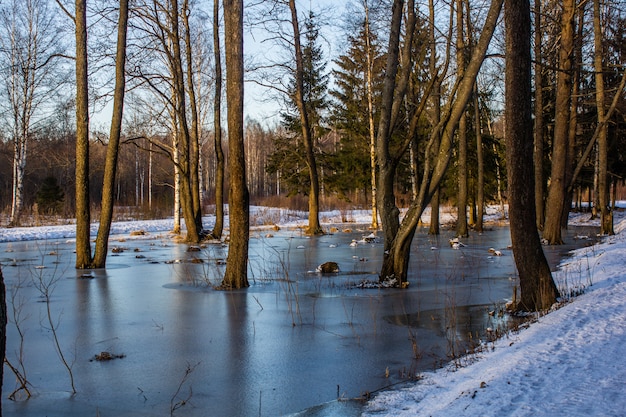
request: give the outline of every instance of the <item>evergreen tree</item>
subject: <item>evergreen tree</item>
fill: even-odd
[[[358,188],[364,191],[371,189],[369,168],[370,162],[370,152],[369,147],[370,137],[368,117],[367,80],[366,32],[364,23],[357,36],[348,36],[349,47],[345,54],[339,56],[335,62],[337,69],[333,71],[336,87],[329,92],[334,101],[332,106],[331,123],[340,135],[340,146],[332,159],[333,175],[327,179],[327,187],[343,195]],[[376,37],[373,35],[371,41],[374,57],[373,61],[374,83],[374,117],[377,118],[377,105],[380,97],[385,56],[381,54]]]
[[[36,195],[36,202],[42,213],[55,213],[60,207],[60,203],[62,203],[64,199],[64,194],[61,188],[58,184],[56,178],[52,176],[48,176],[43,181],[41,186]]]
[[[274,144],[274,151],[269,157],[266,169],[268,173],[280,173],[281,180],[287,188],[289,195],[302,194],[309,194],[310,182],[304,146],[301,135],[302,129],[297,104],[295,99],[296,83],[295,74],[290,76],[289,87],[290,94],[287,99],[286,110],[281,113],[281,124],[284,130],[279,130],[273,140]],[[321,151],[319,141],[327,132],[324,115],[329,107],[327,96],[329,77],[327,72],[322,49],[319,43],[319,27],[314,13],[310,11],[304,23],[304,43],[302,51],[304,68],[304,89],[303,93],[307,114],[312,130],[317,159],[323,165],[320,159]]]

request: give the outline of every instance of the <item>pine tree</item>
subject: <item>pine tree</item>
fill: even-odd
[[[370,159],[369,143],[370,139],[368,116],[367,81],[366,31],[364,25],[357,36],[348,36],[349,47],[346,53],[338,57],[335,63],[337,69],[333,71],[336,87],[330,93],[334,100],[332,107],[331,122],[340,135],[340,147],[332,158],[333,174],[327,181],[328,187],[342,195],[355,189],[371,190],[369,171]],[[371,42],[373,50],[373,71],[376,78],[372,84],[376,88],[373,92],[375,105],[378,101],[385,59],[381,53],[376,37],[372,36]],[[373,110],[376,118],[376,104]]]
[[[36,201],[40,210],[45,213],[52,213],[57,211],[64,199],[64,194],[61,188],[58,184],[56,178],[52,176],[49,176],[44,179],[40,188],[36,195]]]
[[[281,124],[284,130],[280,130],[274,138],[274,152],[268,157],[268,164],[266,169],[268,173],[280,173],[281,180],[287,188],[289,195],[302,194],[306,195],[309,191],[310,183],[304,147],[301,136],[302,129],[298,110],[295,98],[296,84],[295,73],[290,78],[288,90],[292,92],[287,99],[286,110],[281,113]],[[327,72],[322,49],[319,43],[319,27],[314,14],[311,10],[304,23],[304,43],[302,51],[304,68],[304,89],[303,94],[307,112],[315,142],[316,158],[319,159],[321,152],[318,140],[325,135],[327,131],[324,115],[329,107],[327,96],[329,77]]]

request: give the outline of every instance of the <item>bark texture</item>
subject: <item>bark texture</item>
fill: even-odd
[[[117,42],[115,87],[110,134],[105,164],[101,204],[100,223],[96,240],[94,258],[91,267],[103,269],[106,265],[106,260],[108,249],[108,242],[111,226],[113,211],[116,175],[123,114],[125,87],[126,42],[127,36],[128,14],[128,0],[120,0]]]
[[[87,44],[86,0],[76,0],[75,6],[76,10],[75,20],[76,54],[75,64],[76,68],[76,189],[76,269],[89,268],[91,261],[90,228],[89,181],[89,122]]]
[[[506,143],[507,169],[509,188],[509,211],[512,246],[520,282],[520,300],[515,309],[530,311],[546,310],[555,302],[558,295],[541,243],[536,227],[536,220],[534,200],[534,184],[527,179],[533,177],[533,139],[531,109],[531,100],[530,9],[529,0],[506,0],[505,11],[506,42],[505,97]]]
[[[295,85],[296,83],[295,102],[299,111],[302,134],[306,157],[306,164],[309,171],[310,188],[309,193],[309,211],[308,226],[306,230],[306,234],[317,235],[323,233],[319,220],[319,196],[320,192],[319,177],[317,170],[317,164],[314,151],[312,132],[307,107],[304,96],[304,65],[302,51],[300,41],[300,33],[295,0],[289,0],[289,5],[291,13],[291,22],[293,30],[295,59],[296,63]]]
[[[474,84],[494,32],[504,0],[492,0],[480,37],[465,70],[463,78],[459,81],[454,101],[449,105],[450,112],[441,124],[434,129],[427,145],[424,173],[417,198],[411,204],[400,226],[396,206],[392,199],[393,191],[387,187],[393,187],[393,176],[386,171],[384,153],[379,152],[379,169],[381,173],[379,185],[385,197],[380,207],[381,216],[391,227],[385,228],[385,252],[379,280],[396,280],[396,285],[403,286],[407,279],[407,270],[412,239],[422,213],[441,183],[450,161],[453,147],[453,139],[457,125],[471,96]],[[397,34],[396,27],[392,25],[388,58],[388,64],[393,58],[393,48]],[[396,74],[392,64],[387,71],[386,80],[393,88],[393,79]],[[436,155],[430,157],[433,144],[438,137],[442,137]],[[379,134],[379,150],[385,151],[384,138]],[[383,104],[387,94],[391,94],[387,86],[383,92]],[[401,2],[397,1],[393,4],[401,7]]]
[[[221,51],[219,31],[219,0],[214,0],[214,5],[213,12],[214,16],[213,25],[213,36],[215,68],[215,93],[213,113],[214,117],[214,148],[216,157],[215,190],[216,220],[211,235],[214,239],[220,239],[222,236],[224,221],[224,173],[225,169],[224,154],[222,144],[221,107],[222,83],[222,74]]]
[[[571,75],[574,31],[573,26],[573,21],[575,9],[573,0],[564,0],[561,18],[561,39],[559,51],[559,69],[557,77],[554,133],[552,155],[552,165],[549,190],[546,205],[546,215],[543,236],[550,244],[563,244],[561,232],[563,207],[566,202],[566,172],[568,161],[568,147],[571,89],[572,84]]]
[[[247,270],[249,230],[249,195],[246,180],[246,174],[244,148],[244,123],[243,114],[244,92],[243,19],[243,0],[224,0],[225,42],[228,47],[226,51],[226,67],[227,75],[226,80],[228,116],[229,158],[228,158],[230,177],[229,206],[230,216],[230,241],[225,275],[221,286],[226,289],[235,289],[248,287]]]

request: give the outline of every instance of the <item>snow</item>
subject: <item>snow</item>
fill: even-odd
[[[626,240],[626,215],[619,209],[615,214],[615,236],[605,237],[596,245],[575,251],[553,275],[558,286],[574,294],[582,294],[567,299],[547,315],[536,317],[533,323],[517,331],[512,331],[496,341],[484,341],[480,350],[435,371],[422,374],[418,381],[377,393],[364,407],[363,416],[454,416],[465,415],[488,416],[622,416],[626,407],[626,364]],[[40,239],[75,239],[75,225],[0,229],[0,242]],[[270,225],[260,219],[269,217],[282,227],[303,227],[306,223],[306,213],[275,209],[252,207],[251,217],[258,228]],[[167,220],[115,222],[111,235],[140,230],[150,233],[167,233],[173,226],[172,218]],[[323,212],[320,217],[325,224],[339,223],[346,212]],[[571,214],[570,224],[598,225],[598,221],[588,222],[589,214]],[[349,215],[353,222],[368,222],[369,211],[351,211]],[[495,208],[489,214],[493,220],[501,216]]]
[[[575,251],[554,275],[558,286],[575,291],[583,289],[583,294],[568,300],[548,314],[540,317],[527,328],[512,332],[494,342],[484,342],[483,351],[464,358],[461,366],[456,362],[436,371],[423,374],[418,382],[377,394],[365,407],[364,416],[550,416],[623,416],[626,409],[625,383],[626,379],[626,269],[626,220],[621,212],[615,211],[615,236],[606,237],[596,245]],[[588,224],[588,214],[572,215],[569,223]]]

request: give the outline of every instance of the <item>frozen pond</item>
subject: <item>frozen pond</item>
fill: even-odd
[[[4,416],[276,416],[292,414],[314,416],[358,414],[360,402],[351,400],[419,376],[420,372],[454,359],[507,325],[508,318],[497,313],[511,297],[516,280],[508,228],[497,227],[463,240],[468,246],[456,251],[448,243],[452,231],[435,238],[419,231],[414,241],[410,272],[410,286],[407,290],[354,288],[362,280],[376,280],[383,248],[381,242],[350,244],[371,232],[350,224],[351,230],[308,239],[297,231],[253,232],[250,244],[249,289],[229,292],[214,291],[210,284],[219,284],[227,248],[210,243],[198,251],[187,251],[187,246],[173,243],[170,236],[153,234],[137,239],[114,237],[109,247],[120,249],[109,257],[107,270],[75,271],[72,241],[31,241],[0,244],[0,260],[5,278],[10,322],[7,329],[7,359],[18,366],[21,340],[14,319],[14,311],[23,337],[22,362],[34,396],[29,400],[5,400],[16,386],[14,374],[5,366],[3,406]],[[569,245],[544,248],[553,267],[568,250],[592,242],[572,239],[576,233],[592,234],[572,228],[565,238]],[[65,356],[72,368],[77,394],[71,396],[70,378],[54,348],[52,331],[46,323],[48,305]],[[325,261],[337,261],[341,272],[325,275],[317,274],[314,269]],[[108,361],[93,360],[102,351],[123,357]],[[50,289],[50,303],[46,303],[38,288],[42,283]],[[499,249],[503,256],[493,256],[487,249]]]

